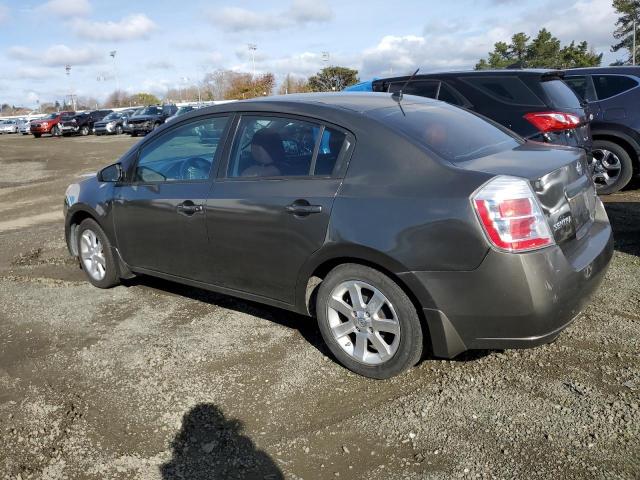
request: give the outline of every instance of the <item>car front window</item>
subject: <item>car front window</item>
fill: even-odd
[[[209,178],[221,138],[228,121],[228,117],[212,117],[188,123],[177,128],[171,130],[143,147],[134,175],[134,182],[168,182],[198,180],[205,180]]]

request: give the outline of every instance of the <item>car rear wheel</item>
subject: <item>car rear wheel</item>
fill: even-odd
[[[89,127],[87,126],[83,126],[80,131],[81,135],[83,136],[87,136],[89,133]]]
[[[123,133],[123,127],[119,125],[117,125],[115,131],[116,134],[119,135]]]
[[[632,178],[633,170],[633,164],[631,158],[626,150],[618,144],[607,140],[594,140],[593,144],[594,172],[593,177],[599,194],[609,194],[617,192],[626,186]]]
[[[422,353],[423,339],[421,324],[414,305],[402,289],[390,278],[377,270],[357,264],[343,264],[332,270],[326,277],[320,286],[316,303],[316,310],[319,327],[325,342],[335,357],[347,368],[363,376],[380,379],[392,377],[414,366],[419,360]]]
[[[77,238],[78,242],[77,249],[81,267],[85,272],[90,283],[99,288],[109,288],[119,284],[119,278],[115,261],[110,243],[106,235],[96,221],[92,219],[85,219],[80,225],[78,229]]]

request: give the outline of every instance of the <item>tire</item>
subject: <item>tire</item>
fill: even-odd
[[[121,125],[117,125],[116,127],[115,134],[118,135],[122,134],[123,133],[123,129]]]
[[[89,218],[82,221],[78,229],[77,238],[77,248],[80,265],[84,271],[90,283],[99,288],[109,288],[118,285],[120,281],[117,268],[110,242],[104,232],[95,220]],[[90,238],[95,238],[97,242],[87,242]],[[88,256],[93,256],[95,260],[92,261]],[[88,247],[97,249],[92,252]],[[103,262],[102,270],[99,265]],[[94,271],[92,265],[95,265],[96,269]],[[89,239],[84,239],[86,234]],[[102,262],[98,260],[101,258]]]
[[[137,137],[138,135],[138,133],[136,132],[131,132],[131,136],[133,137]]]
[[[413,304],[406,294],[394,281],[384,274],[371,268],[356,264],[343,264],[333,269],[321,283],[316,301],[316,311],[319,328],[326,344],[337,360],[348,369],[363,376],[378,379],[386,379],[399,374],[415,365],[421,359],[423,344],[423,334],[420,320]],[[354,286],[365,301],[363,308],[352,309],[351,292]],[[383,305],[373,313],[371,303],[374,297],[379,299],[377,303]],[[377,349],[374,345],[380,345],[382,339],[386,348]],[[341,298],[340,302],[336,303],[335,298]],[[379,354],[384,349],[384,355]],[[332,308],[338,304],[339,308]]]
[[[34,138],[41,138],[41,133],[35,133],[33,134]]]
[[[593,140],[594,169],[594,179],[598,194],[606,195],[617,192],[626,186],[632,178],[633,172],[633,163],[631,158],[627,151],[619,144],[606,140]]]
[[[160,127],[161,124],[159,123],[154,123],[154,124],[151,131],[153,131]]]
[[[82,126],[80,130],[80,134],[83,136],[85,136],[89,135],[90,131],[89,127],[87,126]]]
[[[54,125],[51,130],[50,132],[52,136],[59,136],[62,134],[58,125]]]

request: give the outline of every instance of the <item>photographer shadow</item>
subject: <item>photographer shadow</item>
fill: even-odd
[[[251,439],[243,434],[243,423],[236,419],[227,419],[219,408],[213,404],[206,403],[197,405],[184,415],[181,429],[171,443],[173,457],[159,468],[163,480],[184,480],[263,479],[278,480],[284,479],[282,472],[275,463],[265,452],[258,450]]]

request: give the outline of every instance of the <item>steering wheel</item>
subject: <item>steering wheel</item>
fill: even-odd
[[[184,180],[199,180],[208,178],[209,172],[211,168],[211,163],[205,159],[200,157],[191,157],[183,161],[180,170],[180,178]]]

